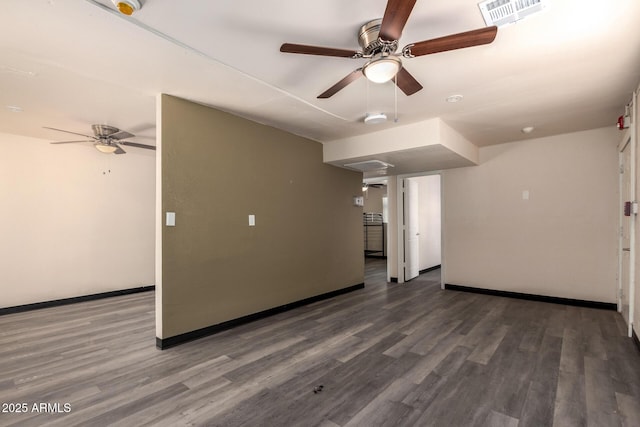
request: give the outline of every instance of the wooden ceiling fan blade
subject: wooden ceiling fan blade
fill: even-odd
[[[146,149],[156,150],[156,146],[155,146],[133,142],[125,141],[119,141],[118,144],[122,145],[129,146]]]
[[[424,88],[403,66],[397,74],[394,80],[399,88],[408,96],[412,95],[417,92]]]
[[[91,140],[85,140],[67,141],[59,141],[51,142],[51,144],[63,144],[72,143],[89,142],[95,142],[95,140],[93,139]]]
[[[115,152],[114,150],[114,154],[124,154],[127,152],[119,145],[114,143],[114,144],[117,148]]]
[[[498,27],[494,26],[469,31],[415,43],[404,48],[410,50],[411,55],[416,56],[421,56],[441,52],[482,45],[493,42],[497,34]]]
[[[285,43],[280,48],[280,52],[289,53],[302,54],[326,56],[352,58],[358,54],[358,51],[352,50],[334,48],[315,46]]]
[[[323,99],[328,98],[332,96],[354,81],[363,76],[362,72],[362,68],[358,68],[349,74],[341,80],[328,89],[316,98]]]
[[[386,41],[394,41],[400,39],[403,30],[414,6],[417,0],[388,0],[384,15],[382,21],[379,33],[379,38]]]
[[[71,134],[82,136],[89,138],[91,138],[95,140],[95,137],[79,133],[69,131],[55,128],[44,126],[43,127],[43,128]]]

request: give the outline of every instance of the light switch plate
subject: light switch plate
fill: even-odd
[[[249,222],[249,226],[255,226],[255,215],[251,214],[248,217]]]
[[[166,212],[166,226],[175,226],[175,212]]]

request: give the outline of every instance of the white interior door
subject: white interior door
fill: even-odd
[[[404,280],[407,281],[418,276],[419,272],[419,191],[418,183],[410,179],[405,179],[403,196],[404,198],[404,255]]]

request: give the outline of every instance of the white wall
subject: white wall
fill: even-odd
[[[3,205],[0,214],[0,308],[150,285],[154,284],[154,252],[155,152],[131,148],[123,155],[104,155],[95,150],[89,143],[52,145],[48,141],[0,133],[0,199]]]
[[[396,165],[392,172],[398,175],[473,165],[478,163],[478,147],[458,133],[440,118],[432,118],[425,121],[390,127],[382,130],[364,135],[358,135],[323,143],[323,161],[341,167],[347,163],[368,160],[373,158],[391,163]]]
[[[419,205],[418,209],[419,213],[419,270],[423,270],[440,265],[441,265],[441,198],[440,175],[429,175],[410,179],[418,182]]]
[[[444,217],[444,279],[446,283],[509,291],[606,302],[616,302],[618,179],[616,146],[620,138],[619,131],[612,127],[486,147],[480,150],[480,166],[448,170],[443,173]],[[523,200],[524,190],[529,191],[529,200]]]

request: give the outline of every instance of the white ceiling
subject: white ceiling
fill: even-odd
[[[88,134],[92,123],[107,123],[136,134],[140,143],[153,143],[155,120],[155,95],[163,92],[219,108],[322,142],[440,117],[473,143],[480,146],[616,124],[640,79],[640,1],[632,0],[585,1],[581,0],[550,0],[546,11],[500,30],[493,44],[404,60],[405,66],[425,88],[409,98],[398,91],[398,123],[369,126],[361,123],[366,111],[394,113],[394,84],[374,85],[361,78],[329,99],[321,100],[315,97],[365,62],[360,60],[279,53],[280,44],[288,42],[359,50],[355,33],[364,22],[383,16],[386,0],[263,1],[145,0],[142,9],[130,19],[115,13],[110,0],[3,0],[0,22],[0,131],[54,140],[67,139],[65,135],[41,128],[49,126]],[[486,26],[474,0],[418,0],[400,41],[401,45]],[[454,104],[445,102],[446,96],[462,93],[464,100]],[[519,131],[524,125],[537,128],[529,137]],[[7,106],[19,106],[23,113],[10,112]]]

